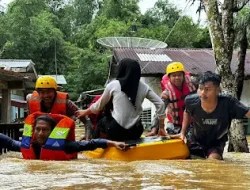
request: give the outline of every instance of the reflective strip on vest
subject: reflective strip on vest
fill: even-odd
[[[46,148],[44,149],[55,150],[60,150],[64,151],[64,149],[65,139],[56,139],[48,138],[45,145],[44,144],[43,149]]]
[[[70,129],[71,128],[65,128],[55,127],[51,134],[50,134],[49,138],[56,139],[66,139],[69,133]]]
[[[169,97],[172,102],[168,103],[171,105],[171,109],[173,108],[178,108],[177,101],[173,101],[176,100],[177,100],[176,94],[174,89],[170,81],[168,81],[167,86],[168,91],[169,89],[169,93],[170,97]],[[173,116],[173,123],[177,124],[180,122],[178,121],[179,115],[177,111],[173,111],[171,115]],[[173,110],[169,110],[171,111]]]
[[[191,92],[195,91],[196,89],[192,82],[190,77],[186,75],[185,76],[185,80],[189,90]]]
[[[23,136],[31,137],[32,135],[32,125],[28,124],[25,123],[24,126],[23,132]]]
[[[29,100],[30,102],[30,100],[40,102],[40,98],[33,95],[32,94]]]

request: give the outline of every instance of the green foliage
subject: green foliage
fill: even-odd
[[[25,14],[29,10],[17,9],[18,5],[14,1],[11,10],[6,16],[8,32],[9,36],[8,43],[5,43],[3,47],[2,58],[27,59],[31,58],[36,64],[36,68],[39,74],[45,74],[49,71],[55,73],[55,68],[54,63],[55,45],[57,45],[57,56],[58,62],[61,62],[61,66],[59,70],[59,73],[64,70],[67,59],[65,53],[63,49],[63,33],[53,25],[57,17],[40,6],[41,9],[37,9],[37,12],[33,14]],[[32,9],[35,5],[36,1],[29,4]],[[21,3],[20,7],[24,6]]]
[[[210,38],[209,29],[207,28],[198,28],[198,33],[196,38],[195,39],[193,43],[193,47],[198,48],[212,48],[212,46]]]
[[[89,24],[92,20],[96,11],[98,10],[99,4],[97,1],[89,0],[75,0],[73,4],[74,8],[74,11],[76,16],[75,21],[75,25],[77,26],[81,26],[85,24]]]
[[[7,41],[8,39],[8,32],[5,27],[6,27],[7,23],[7,21],[5,17],[5,15],[0,14],[0,58],[1,56],[1,51],[2,51],[4,50],[1,50],[1,46],[2,48]]]
[[[158,0],[155,4],[153,8],[152,8],[147,11],[142,19],[142,21],[143,25],[147,26],[154,25],[152,26],[159,25],[166,25],[171,28],[172,28],[181,15],[180,14],[180,10],[179,10],[174,6],[171,4],[170,4],[168,0]]]
[[[248,7],[244,7],[241,11],[236,14],[234,18],[235,20],[234,24],[235,24],[236,35],[237,33],[236,37],[238,37],[242,31],[246,30],[248,41],[249,44],[250,42],[250,24],[249,26],[250,20],[250,8]],[[236,48],[239,44],[235,43]]]
[[[139,10],[138,4],[139,0],[99,0],[95,1],[87,0],[20,0],[15,0],[9,5],[7,14],[0,15],[0,57],[11,59],[32,59],[36,65],[35,66],[38,74],[55,74],[55,61],[58,66],[57,73],[65,75],[68,84],[62,90],[69,92],[71,99],[76,100],[81,92],[98,88],[102,88],[106,81],[108,76],[109,63],[112,53],[107,49],[99,45],[96,41],[99,38],[106,37],[119,36],[123,37],[132,36],[155,39],[164,41],[172,29],[173,30],[167,41],[169,47],[211,47],[208,30],[199,28],[198,24],[194,24],[190,18],[184,17],[173,27],[180,16],[180,11],[166,0],[159,0],[154,7],[142,15]],[[132,26],[136,26],[137,30],[134,32],[130,31]]]
[[[108,54],[100,54],[99,52],[90,50],[91,49],[81,49],[70,46],[69,46],[71,57],[72,55],[72,60],[71,64],[68,69],[67,77],[66,78],[68,83],[66,87],[67,91],[71,93],[69,94],[73,97],[75,93],[79,95],[81,92],[94,89],[103,88],[104,85],[108,76],[108,64],[109,58]]]
[[[115,19],[127,22],[130,21],[135,21],[139,19],[140,18],[140,14],[139,5],[138,7],[139,0],[103,0],[103,6],[101,10],[100,9],[101,14],[109,19]]]

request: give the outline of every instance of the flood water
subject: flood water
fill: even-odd
[[[0,156],[0,190],[9,189],[27,189],[31,190],[42,189],[62,190],[81,189],[98,189],[102,190],[109,189],[140,189],[149,190],[154,189],[158,190],[167,189],[226,189],[228,190],[235,189],[250,189],[250,154],[242,153],[224,153],[224,161],[208,160],[171,160],[139,161],[128,162],[120,161],[113,161],[101,159],[89,159],[80,154],[78,160],[70,161],[55,161],[23,160],[20,153],[11,152]]]

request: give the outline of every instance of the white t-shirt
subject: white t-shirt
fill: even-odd
[[[158,117],[160,117],[164,118],[165,116],[165,108],[164,103],[161,99],[148,85],[141,81],[139,82],[137,95],[136,98],[135,106],[130,102],[126,94],[122,91],[121,90],[121,86],[119,81],[117,80],[112,80],[106,87],[103,93],[101,98],[95,103],[91,105],[90,109],[92,113],[97,113],[102,110],[112,97],[113,97],[112,104],[113,102],[113,111],[111,112],[112,116],[117,122],[117,123],[123,127],[123,128],[128,129],[135,125],[139,120],[142,112],[142,105],[144,98],[146,98],[152,102],[156,107],[156,109]]]

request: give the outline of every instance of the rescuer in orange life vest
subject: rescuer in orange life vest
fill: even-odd
[[[75,117],[75,112],[80,109],[69,99],[68,93],[57,91],[58,86],[56,81],[53,77],[45,75],[40,77],[39,77],[36,82],[35,88],[36,90],[31,94],[27,95],[28,108],[29,114],[31,114],[38,111],[46,113],[59,114],[61,114],[70,117]],[[84,117],[79,119],[85,124],[85,129],[86,127],[86,123],[88,118]],[[85,134],[87,141],[88,139],[88,133],[87,135]],[[85,137],[81,138],[85,140]]]
[[[196,91],[196,89],[194,85],[191,80],[190,74],[187,72],[185,72],[183,64],[179,62],[174,62],[172,63],[171,63],[167,66],[166,73],[163,77],[161,82],[162,92],[161,97],[164,101],[167,109],[167,121],[166,130],[162,129],[161,127],[158,132],[158,124],[154,125],[150,132],[145,136],[153,136],[157,134],[161,135],[174,134],[179,134],[181,130],[181,127],[183,119],[183,113],[185,109],[185,105],[184,101],[185,97],[191,93]]]
[[[23,132],[22,141],[17,141],[12,139],[4,134],[0,133],[0,148],[7,148],[8,150],[20,152],[21,151],[24,159],[30,159],[53,160],[68,160],[77,158],[77,152],[89,150],[93,150],[99,148],[115,147],[122,150],[126,149],[125,143],[121,142],[112,141],[103,139],[95,139],[88,141],[75,141],[75,124],[73,120],[69,117],[58,114],[45,114],[40,112],[36,112],[29,115],[25,120],[24,128]]]

